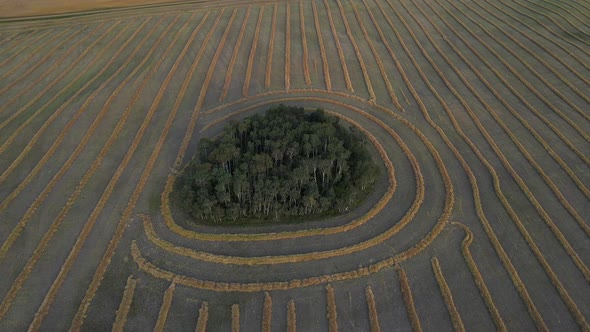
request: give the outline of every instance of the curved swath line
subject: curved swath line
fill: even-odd
[[[407,314],[411,324],[412,330],[415,332],[422,332],[420,321],[414,302],[410,285],[406,274],[404,270],[397,264],[395,268],[400,282],[400,287],[402,294],[403,299]]]
[[[581,65],[590,71],[590,67],[586,61],[581,60],[575,55],[565,48],[554,39],[547,38],[547,36],[540,34],[537,29],[533,29],[526,21],[517,19],[514,15],[499,7],[493,2],[489,2],[487,3],[502,13],[504,17],[508,16],[526,27],[531,31],[546,41],[551,43],[567,54]],[[547,49],[545,45],[537,41],[528,34],[525,33],[516,26],[497,16],[497,15],[482,7],[485,10],[492,15],[496,17],[504,23],[511,27],[511,29],[517,31],[523,35],[529,40],[550,54],[565,67],[567,68],[581,80],[590,85],[590,81],[583,75],[579,73],[559,56],[555,56],[550,49]]]
[[[487,9],[478,3],[476,3],[477,6],[490,15],[494,17],[499,21],[509,26],[513,30],[517,31],[529,41],[537,46],[548,54],[583,82],[590,85],[590,80],[585,76],[579,73],[560,57],[555,55],[554,53],[542,44],[529,36],[513,25]],[[537,53],[532,51],[528,48],[526,48],[528,52],[540,62],[548,69],[571,89],[581,98],[590,103],[590,97],[578,89],[575,85],[570,82],[557,70],[550,64],[540,58]],[[505,35],[516,42],[520,47],[525,48],[525,46],[511,35],[503,31]],[[479,12],[472,9],[473,12]],[[491,23],[496,26],[498,24]],[[504,12],[505,15],[508,15]]]
[[[557,161],[576,184],[578,184],[583,193],[589,198],[590,191],[584,186],[567,165],[554,151],[550,146],[534,129],[493,87],[482,74],[461,52],[453,43],[448,43],[450,46],[461,58],[494,95],[529,131],[553,158]],[[519,150],[536,170],[561,204],[580,226],[586,234],[590,236],[590,229],[571,205],[565,198],[557,186],[536,162],[534,159],[518,139],[516,135],[509,130],[507,125],[500,118],[490,105],[481,98],[478,98],[489,112],[503,129],[510,137]],[[448,28],[456,34],[480,60],[488,65],[492,71],[496,72],[492,66],[468,43],[454,31],[454,29],[448,25],[445,19],[435,12]],[[447,38],[441,30],[430,21],[431,25],[445,38]],[[426,18],[427,16],[420,7],[416,6]]]
[[[236,62],[239,50],[247,25],[251,10],[251,6],[248,6],[244,17],[242,23],[237,40],[234,45],[234,47],[227,70],[224,83],[221,94],[219,98],[220,102],[224,100],[226,97],[231,81],[232,72]]]
[[[252,74],[252,70],[255,57],[261,27],[261,23],[263,18],[264,12],[264,8],[262,5],[259,10],[258,17],[253,38],[246,70],[245,78],[242,93],[245,98],[248,94]]]
[[[451,290],[450,289],[440,266],[439,260],[435,257],[431,258],[431,263],[437,283],[441,292],[446,307],[450,315],[453,326],[455,331],[464,332],[465,328],[459,312],[454,302]]]
[[[354,91],[348,70],[345,57],[339,39],[333,20],[332,14],[327,0],[323,0],[332,34],[333,38],[335,42],[337,51],[338,51],[338,55],[344,76],[347,88],[350,92],[354,92]]]
[[[69,169],[73,163],[79,156],[89,141],[92,135],[104,117],[109,107],[104,107],[87,130],[85,135],[81,140],[79,144],[67,160],[35,199],[0,248],[0,260],[3,258],[23,229],[43,202],[49,195],[58,182]],[[19,185],[0,205],[0,212],[2,212],[24,189],[35,177],[43,168],[53,153],[59,146],[55,144],[55,149],[50,149],[36,166]],[[109,49],[110,42],[97,56],[98,58]],[[122,28],[118,35],[112,41],[118,40],[125,30]]]
[[[587,235],[590,235],[590,229],[571,205],[567,201],[561,192],[549,177],[522,145],[517,138],[515,134],[510,131],[508,127],[496,113],[491,106],[487,105],[486,108],[515,144],[525,157],[537,171],[547,185],[555,195],[559,201],[568,212],[577,222]],[[496,97],[533,135],[551,156],[554,159],[562,166],[568,175],[573,174],[573,172],[557,154],[552,150],[550,145],[544,140],[540,136],[531,125],[527,123],[521,115],[500,95],[477,69],[456,47],[453,43],[448,43],[455,52],[471,69]],[[472,52],[494,72],[496,72],[484,57],[483,57],[452,28],[432,7],[430,7],[436,14],[465,44]],[[589,197],[589,189],[581,183],[577,177],[573,177],[574,183],[579,184],[580,190]],[[447,40],[442,31],[430,21],[437,31]],[[486,105],[485,101],[479,97],[477,98],[482,100],[482,104]],[[417,7],[422,13],[426,16],[421,8]],[[505,79],[501,81],[508,83]]]
[[[118,245],[123,235],[127,222],[131,216],[139,197],[152,170],[177,112],[178,108],[176,107],[170,113],[164,128],[149,158],[126,208],[123,213],[120,219],[116,229],[96,270],[92,280],[81,303],[70,327],[70,331],[79,331],[82,326],[87,311],[97,291]],[[213,72],[216,63],[211,63],[210,65],[189,126],[191,132],[205,97]],[[208,43],[222,16],[224,9],[221,9],[212,27],[202,43],[195,62],[199,62]],[[73,251],[66,262],[71,266],[76,258],[80,249],[75,253]],[[78,238],[79,245],[77,248],[81,247],[90,230],[90,228],[83,238]],[[64,280],[69,268],[60,270],[60,274]],[[179,106],[180,101],[184,94],[184,89],[177,98],[177,106]],[[222,48],[220,45],[213,59],[217,59]],[[188,73],[185,81],[192,77],[193,71]],[[160,90],[157,98],[161,98],[164,91]],[[189,48],[185,48],[182,52],[186,52]],[[154,103],[151,109],[155,109]],[[229,31],[229,25],[226,31]],[[167,79],[171,78],[170,74]]]
[[[512,281],[513,285],[526,306],[529,313],[539,330],[547,331],[548,329],[540,314],[531,299],[526,287],[498,239],[485,214],[482,207],[479,189],[475,175],[461,154],[445,134],[444,130],[433,121],[429,114],[428,110],[417,93],[410,81],[407,81],[408,86],[417,102],[428,123],[438,132],[460,163],[467,174],[472,188],[477,215],[495,251]],[[424,82],[439,102],[451,121],[456,131],[484,164],[494,179],[494,184],[497,195],[503,198],[502,203],[506,203],[505,208],[509,203],[505,199],[500,189],[500,183],[496,173],[493,167],[481,153],[476,146],[462,130],[456,120],[452,112],[444,100],[436,90],[413,56],[403,40],[396,26],[388,16],[384,16],[396,36],[402,47],[412,62]],[[423,55],[429,62],[432,66],[433,62],[405,21],[401,20],[404,25]],[[398,18],[402,18],[390,1],[386,1]],[[381,3],[376,0],[376,4],[383,10]]]
[[[559,12],[554,10],[537,4],[530,1],[526,1],[526,2],[538,7],[541,7],[541,10],[536,10],[531,7],[533,6],[526,6],[521,3],[516,1],[517,3],[538,15],[542,15],[554,23],[563,30],[563,32],[567,34],[578,41],[583,44],[590,45],[588,42],[581,38],[577,35],[571,32],[567,29],[558,24],[555,19],[545,13],[548,11],[560,17],[571,25],[571,27],[579,31],[579,33],[586,35],[586,32],[580,29],[578,24],[573,22],[568,18]]]
[[[62,36],[73,29],[67,29],[58,33],[38,47],[31,51],[30,50],[30,55],[23,59],[18,64],[11,66],[11,69],[6,72],[0,77],[0,81],[6,80],[16,71],[20,70],[24,66],[29,63],[32,58],[40,53],[42,49],[49,46],[55,40],[59,38],[63,39],[59,45],[48,52],[50,54],[58,49],[58,47],[62,45],[67,42],[68,38],[79,34],[82,30],[76,30],[73,34],[66,38]],[[4,94],[7,90],[6,86],[0,90],[0,94]],[[45,59],[48,57],[46,55]]]
[[[289,0],[286,4],[285,32],[285,65],[284,74],[285,86],[285,90],[290,90],[290,52],[291,26],[290,8],[291,4]]]
[[[403,218],[386,231],[371,239],[348,247],[311,253],[279,256],[249,257],[222,256],[185,248],[180,248],[156,237],[147,217],[142,215],[147,236],[155,244],[167,251],[197,259],[228,264],[258,265],[292,263],[334,257],[354,253],[379,244],[395,235],[400,229],[404,227],[413,219],[419,208],[419,204],[414,204]],[[454,198],[453,187],[448,173],[438,153],[431,144],[419,133],[415,133],[422,139],[434,158],[445,185],[446,196],[443,211],[437,223],[427,237],[428,241],[439,234],[446,221],[454,204]],[[253,236],[266,236],[266,239],[287,236],[292,237],[306,236],[305,231],[300,232],[257,234]],[[386,127],[381,121],[361,110],[355,108],[356,112],[370,119],[381,126]],[[317,97],[306,97],[305,100],[315,100],[339,105],[339,102]],[[417,187],[418,194],[416,200],[422,201],[424,186],[421,182]],[[190,235],[210,240],[213,234],[202,234],[191,231]],[[244,234],[218,234],[224,241],[228,236],[235,237],[244,237]],[[298,98],[283,98],[273,102],[283,102],[293,100],[298,100]],[[331,229],[313,229],[306,232],[323,232]],[[170,225],[167,218],[166,223],[174,231],[178,233],[178,230],[173,228],[175,224]],[[389,129],[389,134],[395,137],[397,133]],[[326,112],[334,115],[338,113]]]
[[[462,229],[465,233],[465,237],[462,242],[462,254],[477,287],[478,287],[480,294],[488,309],[490,315],[498,331],[505,332],[508,330],[493,300],[490,292],[473,257],[469,248],[473,241],[474,237],[472,231],[466,226],[458,222],[452,222],[452,224],[456,225]]]
[[[574,263],[587,280],[590,280],[590,272],[587,267],[570,245],[568,241],[563,235],[531,192],[522,179],[514,170],[502,152],[482,124],[468,106],[466,102],[440,71],[438,68],[437,71],[451,91],[463,105],[478,128],[508,171],[524,193],[534,206],[539,215],[550,229],[566,252],[569,254]],[[440,54],[454,70],[467,86],[471,89],[467,82],[463,76],[448,58],[432,40],[427,34],[427,37]],[[518,217],[515,213],[512,218],[517,224],[520,223]],[[475,91],[472,90],[475,96],[481,101],[482,100]],[[527,238],[528,234],[524,232],[523,237]],[[411,16],[415,18],[412,12],[408,11]],[[416,22],[420,25],[422,29],[424,29],[420,22]],[[563,301],[568,304],[567,298]],[[549,275],[552,272],[546,270]]]
[[[309,86],[311,83],[308,60],[308,50],[306,34],[305,28],[303,4],[300,0],[298,4],[299,10],[300,27],[302,42],[303,55],[302,59],[304,76],[305,84]]]
[[[352,45],[363,74],[364,79],[369,95],[369,102],[372,103],[376,102],[376,97],[370,79],[369,75],[359,48],[353,35],[347,18],[343,7],[340,0],[336,0],[337,5],[339,9],[341,17],[343,21],[347,35]]]
[[[94,209],[85,224],[61,269],[60,272],[54,281],[35,317],[35,319],[31,325],[30,330],[38,330],[42,320],[47,313],[57,293],[61,287],[71,267],[75,261],[85,241],[89,235],[97,220],[97,219],[113,191],[115,186],[138,146],[147,128],[168,84],[178,68],[178,63],[185,55],[194,40],[204,21],[202,19],[200,24],[191,35],[184,48],[169,72],[138,131],[135,136],[131,146],[122,160]],[[143,81],[141,86],[136,92],[132,101],[126,111],[129,111],[136,103],[143,89],[160,67],[163,61],[168,55],[179,38],[182,31],[186,29],[196,13],[194,13],[175,34],[173,39],[157,62]],[[178,16],[169,25],[152,47],[152,51],[156,49],[178,20],[180,16]],[[117,137],[112,135],[111,139],[101,152],[103,156]],[[100,166],[101,159],[97,159],[93,165],[92,173]],[[116,129],[117,133],[122,129],[123,125],[121,122]],[[150,58],[151,52],[143,58],[146,61]],[[129,56],[129,61],[133,58]]]
[[[590,16],[583,10],[578,9],[580,8],[576,8],[570,3],[558,3],[547,1],[546,3],[554,6],[563,10],[569,14],[573,17],[575,17],[580,23],[584,25],[589,26],[589,23],[584,19],[579,17],[578,15],[585,16],[586,18],[590,18]],[[565,8],[561,5],[568,5],[569,8],[573,8],[574,12],[567,8]]]
[[[500,1],[503,5],[508,7],[520,14],[532,20],[556,37],[555,41],[556,40],[560,40],[569,44],[585,54],[590,56],[590,52],[585,48],[578,44],[571,41],[567,38],[563,38],[563,35],[549,28],[547,24],[541,21],[535,16],[518,9],[511,5],[515,2],[510,0],[510,4],[508,4],[502,0],[494,0],[496,1]],[[567,52],[568,54],[571,52]]]
[[[392,196],[396,189],[395,170],[393,165],[379,142],[367,131],[350,119],[344,119],[366,133],[376,147],[389,172],[390,185],[386,194],[375,206],[375,207],[362,217],[345,225],[328,228],[316,228],[290,232],[268,233],[250,233],[246,234],[234,233],[224,233],[218,234],[194,232],[183,228],[177,225],[172,218],[168,197],[175,180],[175,175],[169,175],[162,197],[162,213],[169,229],[183,237],[205,241],[261,241],[285,239],[316,235],[327,235],[347,231],[360,226],[367,222],[371,217],[379,212]],[[413,203],[413,209],[418,209],[423,200],[424,194],[424,181],[419,164],[411,151],[399,136],[392,129],[376,118],[358,109],[353,109],[378,124],[393,137],[411,163],[416,182],[416,197]],[[240,110],[241,113],[272,103],[301,100],[295,97],[262,102]],[[315,97],[306,97],[307,100],[316,100],[334,104],[345,108],[351,106],[332,100]],[[216,123],[224,120],[228,117],[236,114],[235,112],[227,116],[217,119]],[[414,129],[408,122],[398,118],[402,122]],[[185,151],[181,150],[180,154],[184,155]],[[295,93],[301,90],[290,90]],[[265,96],[273,95],[266,92]],[[254,98],[263,96],[259,95]]]
[[[580,326],[583,328],[588,326],[583,316],[563,286],[538,247],[514,211],[513,211],[511,207],[509,213],[512,219],[514,219],[519,230],[525,239],[525,240],[535,255],[553,284],[559,293],[564,302]],[[567,204],[563,206],[572,214],[571,207],[563,197],[558,196],[559,199]],[[587,226],[583,221],[584,220],[579,219],[580,225],[588,235]],[[503,123],[495,114],[494,117],[499,123]],[[532,160],[531,160],[536,169],[540,167]],[[470,64],[462,55],[461,57],[465,63]],[[511,139],[515,140],[514,135],[511,135]],[[471,65],[470,66],[475,73],[477,73]],[[575,218],[580,216],[575,215],[571,215]],[[528,154],[524,149],[523,154]],[[545,174],[546,180],[550,180]],[[458,54],[460,53],[453,47]]]
[[[532,73],[561,99],[584,118],[590,121],[590,116],[573,103],[551,84],[529,64],[514,52],[513,48],[509,47],[486,29],[479,23],[466,14],[459,8],[453,4],[451,5],[455,8],[484,31],[489,36],[517,59]],[[535,89],[531,84],[527,84],[525,79],[516,71],[510,65],[503,57],[498,57],[533,93],[562,118],[582,135],[586,140],[590,142],[590,136],[577,127],[574,122],[570,120],[561,112],[544,96]],[[578,89],[576,88],[560,74],[554,70],[551,66],[523,44],[494,23],[482,16],[483,19],[487,21],[503,33],[516,44],[526,51],[545,66],[565,84],[573,90],[577,94],[583,98],[588,102],[590,99],[582,94],[578,93]],[[493,53],[496,55],[495,50]],[[472,11],[473,9],[469,7]]]
[[[116,316],[112,328],[112,332],[123,332],[127,319],[128,313],[129,313],[137,283],[138,279],[133,279],[133,275],[130,275],[127,280],[120,304],[116,312]]]
[[[275,4],[274,7],[270,33],[268,47],[267,58],[265,74],[265,88],[270,88],[271,81],[271,77],[274,46],[275,37],[277,20],[278,4]]]
[[[10,307],[18,292],[22,287],[32,272],[34,267],[41,258],[45,250],[54,236],[57,232],[59,227],[81,192],[82,188],[77,187],[75,192],[71,195],[66,204],[50,226],[49,230],[43,237],[24,267],[11,286],[6,296],[0,306],[0,318],[4,316]],[[7,250],[11,247],[26,225],[27,219],[22,219],[17,225],[3,245],[1,253],[3,257]],[[38,329],[40,323],[47,311],[38,311],[31,325],[33,330]],[[157,25],[154,25],[135,49],[135,51],[139,51],[145,42],[156,29]],[[112,77],[118,75],[132,60],[134,56],[130,55],[127,60]],[[89,181],[90,177],[87,172],[84,180]],[[122,51],[127,45],[127,43],[118,50]],[[47,296],[42,304],[42,308],[48,299]],[[53,301],[54,294],[48,301]],[[171,23],[168,28],[173,27]],[[161,37],[165,36],[164,32]],[[128,42],[132,41],[131,37]],[[140,28],[136,33],[142,29]]]
[[[384,82],[392,103],[398,110],[403,111],[403,110],[395,93],[388,77],[387,72],[375,47],[369,36],[365,25],[362,20],[354,2],[351,2],[351,6],[358,22],[365,39],[369,46],[377,63],[380,72],[383,78]]]
[[[315,1],[316,0],[312,0],[311,2],[317,36],[320,49],[321,59],[322,59],[323,73],[327,90],[330,91],[332,90],[331,78],[330,77],[329,66],[326,53],[321,30],[321,25],[319,20],[317,7]]]
[[[98,28],[96,28],[92,31],[86,33],[86,31],[82,29],[78,30],[68,37],[63,39],[63,40],[46,53],[41,59],[34,61],[36,63],[18,77],[18,78],[11,80],[11,83],[3,87],[0,91],[0,95],[4,93],[25,79],[38,68],[47,61],[71,39],[76,37],[83,32],[87,34],[91,34],[95,32]],[[59,56],[62,62],[67,55],[64,54]],[[45,72],[47,73],[53,66],[53,65]],[[41,74],[42,77],[47,74]],[[80,43],[76,43],[77,46]]]
[[[79,45],[86,41],[88,39],[97,31],[104,26],[104,23],[99,25],[92,31],[86,34],[86,36],[81,39],[68,49],[67,52],[60,56],[58,60],[53,64],[42,74],[36,79],[31,81],[28,85],[15,95],[3,105],[0,108],[0,114],[4,111],[21,96],[26,93],[31,91],[32,88],[43,79],[52,72],[56,70],[67,58],[73,51],[77,49]],[[11,121],[19,115],[20,115],[25,108],[20,108],[20,110],[11,114],[7,119],[0,123],[0,131]],[[108,33],[112,30],[114,26],[118,25],[120,21],[112,25],[103,35]],[[18,83],[19,79],[10,84],[13,86]],[[62,73],[68,71],[61,68]]]
[[[239,332],[240,330],[240,309],[239,304],[232,304],[231,309],[231,314],[232,318],[231,323],[231,331],[234,332]]]
[[[568,146],[570,150],[576,154],[580,159],[588,165],[590,165],[590,160],[587,155],[582,152],[568,139],[563,135],[559,129],[540,112],[523,96],[494,68],[492,71],[517,98],[546,125]],[[534,89],[525,79],[521,77],[515,69],[511,66],[495,51],[487,46],[479,37],[471,32],[461,21],[456,21],[464,26],[465,30],[469,31],[473,36],[502,62],[506,65],[511,72],[516,76],[528,87]],[[571,122],[571,120],[564,115],[559,111],[557,111],[558,114],[562,114],[562,119]],[[573,124],[574,128],[578,128],[578,133],[583,132],[577,125]],[[446,7],[441,7],[444,9],[449,13],[450,13]],[[482,61],[486,62],[488,61],[481,57]],[[471,48],[470,44],[466,45]],[[488,66],[492,67],[494,66],[488,65]]]
[[[0,67],[3,67],[8,62],[19,56],[23,53],[27,53],[31,51],[24,51],[25,49],[30,47],[34,47],[35,43],[49,34],[56,31],[53,31],[56,29],[52,29],[46,31],[40,35],[35,37],[26,36],[22,38],[26,40],[20,40],[19,45],[21,43],[25,45],[21,48],[17,50],[10,56],[6,59],[1,62],[0,63]],[[12,48],[12,47],[7,47],[0,55],[0,56],[5,54],[2,54],[8,51],[13,49]],[[33,40],[27,40],[28,37],[33,38]],[[19,44],[16,45],[12,45],[13,47]]]

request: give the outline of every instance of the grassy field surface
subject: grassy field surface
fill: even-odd
[[[47,2],[0,1],[0,213],[0,331],[194,330],[199,331],[399,331],[590,330],[590,5],[587,1],[523,0],[309,0],[289,1],[205,0],[155,4],[144,1]],[[320,108],[366,133],[382,171],[376,189],[360,207],[340,217],[274,226],[216,228],[192,223],[170,209],[169,194],[178,173],[197,150],[198,139],[217,134],[227,121],[241,119],[280,103],[308,108]]]

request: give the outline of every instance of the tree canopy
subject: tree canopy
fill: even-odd
[[[309,113],[300,108],[279,105],[269,110],[264,115],[257,114],[238,122],[230,122],[215,140],[201,139],[198,154],[188,163],[177,179],[172,196],[173,203],[199,223],[212,224],[244,224],[312,217],[346,212],[361,202],[370,191],[378,175],[379,169],[366,148],[364,138],[355,128],[341,126],[337,117],[326,115],[321,108]]]

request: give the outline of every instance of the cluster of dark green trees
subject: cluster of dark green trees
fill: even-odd
[[[353,129],[340,126],[336,117],[326,115],[321,109],[307,113],[301,108],[280,105],[269,110],[263,115],[255,115],[238,122],[231,122],[219,137],[213,141],[208,139],[201,139],[198,154],[185,168],[176,181],[173,196],[173,203],[201,223],[247,222],[305,216],[343,212],[360,203],[374,183],[378,174],[378,168],[366,148],[362,135]]]

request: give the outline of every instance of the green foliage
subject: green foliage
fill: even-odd
[[[328,116],[320,109],[313,112],[306,112],[301,108],[280,105],[271,109],[264,115],[254,115],[239,122],[231,122],[216,141],[205,139],[201,140],[198,153],[177,179],[172,197],[173,203],[201,223],[247,223],[283,219],[298,219],[304,216],[313,216],[346,212],[361,201],[375,182],[379,169],[372,159],[360,134],[353,130],[340,126],[336,117]]]

